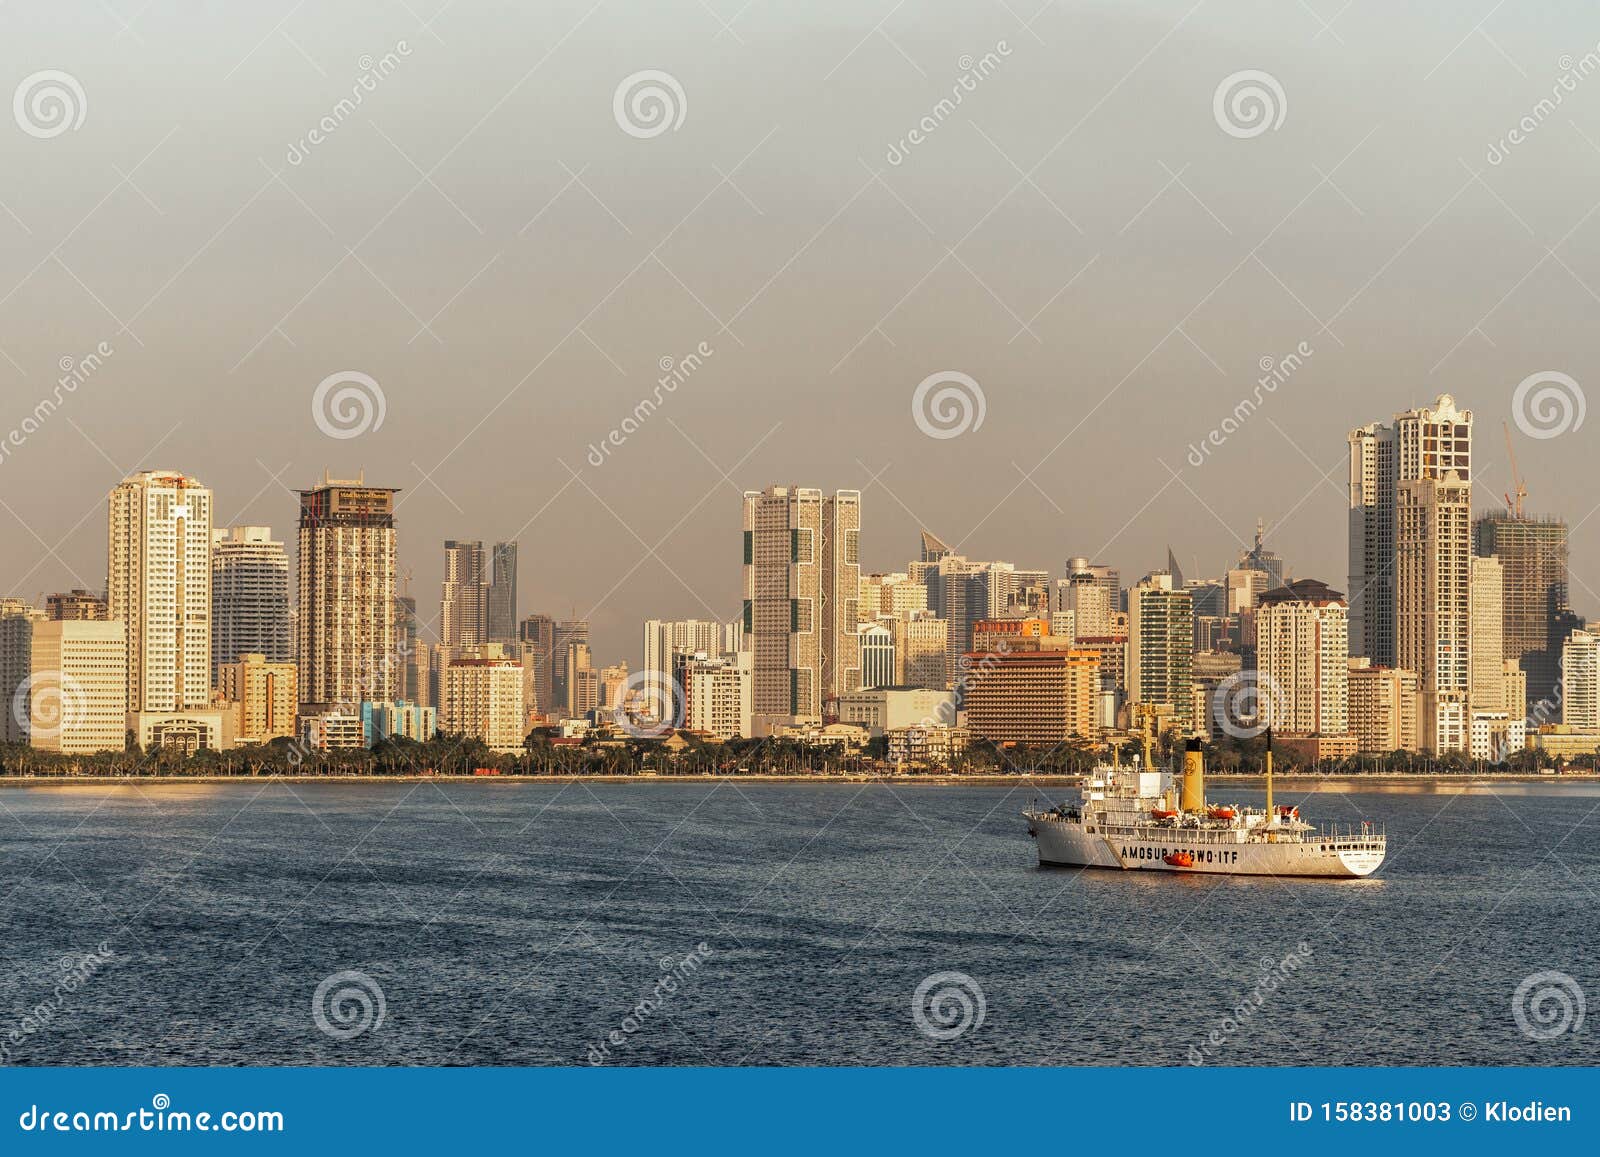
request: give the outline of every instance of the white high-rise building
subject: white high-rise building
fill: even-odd
[[[714,657],[726,653],[724,649],[726,625],[711,621],[697,620],[646,620],[643,625],[643,667],[644,685],[641,690],[650,706],[665,708],[668,703],[666,688],[677,665],[677,656],[702,654]]]
[[[683,691],[683,727],[703,731],[723,739],[752,736],[752,667],[748,651],[717,658],[704,653],[680,658],[679,668]]]
[[[125,624],[127,660],[126,709],[141,746],[216,747],[221,743],[221,713],[209,711],[211,696],[212,565],[212,492],[193,478],[172,471],[147,471],[131,476],[111,491],[109,501],[108,619]]]
[[[752,653],[754,727],[757,736],[769,735],[775,726],[821,721],[825,705],[842,693],[859,687],[859,653],[856,643],[860,581],[859,550],[860,492],[843,490],[826,497],[820,489],[774,486],[744,496],[744,647]]]
[[[1129,702],[1165,706],[1183,728],[1193,727],[1193,624],[1192,595],[1188,590],[1174,589],[1171,574],[1158,571],[1136,585],[1129,593],[1127,671]]]
[[[1350,562],[1351,604],[1359,625],[1352,632],[1352,646],[1378,664],[1416,671],[1421,682],[1421,745],[1438,753],[1467,750],[1469,742],[1472,626],[1471,621],[1471,411],[1460,409],[1446,393],[1426,407],[1395,415],[1393,426],[1371,425],[1350,432]]]
[[[489,644],[475,649],[479,657],[453,659],[445,670],[445,687],[439,725],[442,730],[482,741],[490,749],[499,753],[514,753],[521,750],[526,736],[522,668],[517,660],[505,657],[500,645]]]
[[[127,729],[127,648],[123,623],[114,621],[51,621],[35,624],[32,640],[31,670],[27,698],[28,740],[35,749],[75,754],[125,750]]]
[[[1314,580],[1299,580],[1263,595],[1256,611],[1258,668],[1268,676],[1263,693],[1271,697],[1270,725],[1287,734],[1328,736],[1347,734],[1349,707],[1348,676],[1349,667],[1347,606],[1341,594]]]
[[[275,539],[269,526],[237,526],[214,532],[211,558],[213,614],[212,643],[212,679],[215,686],[221,666],[237,662],[244,654],[259,654],[271,663],[293,662],[294,644],[290,618],[289,565],[284,543]]]
[[[1575,629],[1563,643],[1560,685],[1562,692],[1562,723],[1578,731],[1600,733],[1600,633]]]

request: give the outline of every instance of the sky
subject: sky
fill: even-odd
[[[426,623],[435,619],[445,538],[519,541],[520,611],[589,617],[598,661],[639,663],[641,619],[736,616],[740,595],[740,493],[777,483],[863,491],[863,567],[902,569],[925,526],[966,554],[1061,572],[1066,557],[1084,554],[1135,576],[1164,565],[1169,544],[1188,577],[1220,573],[1247,543],[1258,517],[1294,575],[1345,587],[1346,431],[1451,393],[1475,413],[1480,508],[1510,489],[1505,422],[1535,509],[1572,522],[1573,600],[1581,614],[1600,611],[1600,526],[1591,463],[1600,418],[1578,421],[1596,366],[1600,260],[1600,11],[1582,3],[1114,3],[670,0],[252,2],[13,0],[0,9],[0,208],[0,595],[104,586],[106,491],[136,468],[182,469],[214,488],[220,524],[268,524],[292,542],[297,490],[331,473],[401,488],[399,554]]]

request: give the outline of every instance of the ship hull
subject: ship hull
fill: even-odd
[[[1084,867],[1161,872],[1290,877],[1357,878],[1368,876],[1380,866],[1385,855],[1381,842],[1360,840],[1267,842],[1253,841],[1219,843],[1200,840],[1180,830],[1145,836],[1088,833],[1077,823],[1037,819],[1030,823],[1038,843],[1039,862],[1042,867]],[[1169,864],[1165,857],[1187,852],[1192,862],[1188,867]]]

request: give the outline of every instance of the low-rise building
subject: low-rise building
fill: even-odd
[[[970,732],[967,728],[933,725],[892,728],[884,732],[887,743],[887,760],[891,763],[901,765],[948,767],[969,748]]]
[[[956,697],[955,692],[918,687],[895,686],[869,689],[842,694],[838,700],[838,722],[863,727],[873,736],[881,736],[890,730],[934,724],[949,726],[956,722]]]

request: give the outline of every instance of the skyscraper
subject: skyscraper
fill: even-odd
[[[211,643],[212,680],[215,684],[221,665],[234,663],[244,654],[262,654],[271,663],[291,662],[294,652],[289,611],[289,565],[283,542],[275,540],[269,526],[237,526],[214,532],[211,559],[213,598],[213,625]]]
[[[492,548],[490,581],[487,610],[487,641],[510,644],[517,641],[517,582],[518,544],[514,542],[496,542]]]
[[[1352,598],[1360,623],[1352,642],[1377,664],[1416,671],[1421,689],[1421,743],[1438,753],[1466,750],[1469,741],[1471,497],[1471,411],[1459,409],[1450,394],[1438,396],[1433,406],[1397,414],[1392,426],[1369,425],[1350,432],[1350,561]]]
[[[573,665],[572,651],[582,645],[587,656],[589,640],[589,624],[587,620],[564,620],[554,624],[552,634],[552,702],[547,711],[560,714],[574,715],[574,688],[569,675],[577,668]]]
[[[482,541],[447,540],[444,544],[444,565],[439,626],[440,643],[447,647],[477,647],[488,641],[488,574]]]
[[[1394,492],[1396,476],[1394,427],[1374,423],[1351,430],[1347,440],[1350,448],[1348,533],[1350,636],[1351,655],[1369,657],[1376,666],[1391,667],[1395,664],[1394,614]]]
[[[1269,591],[1261,597],[1256,617],[1258,668],[1268,676],[1264,692],[1271,697],[1269,725],[1285,733],[1322,736],[1343,735],[1348,731],[1348,610],[1342,595],[1318,581],[1305,579]]]
[[[1192,603],[1190,592],[1173,588],[1171,576],[1159,571],[1142,581],[1129,592],[1129,628],[1127,670],[1128,697],[1129,703],[1149,703],[1166,709],[1185,731],[1194,725],[1192,683],[1193,634]]]
[[[1503,652],[1503,568],[1498,557],[1489,555],[1472,557],[1470,577],[1471,585],[1470,603],[1471,643],[1469,705],[1472,712],[1505,712],[1521,716],[1525,708],[1521,701],[1511,704],[1504,701],[1505,678]]]
[[[1479,517],[1474,526],[1476,554],[1498,556],[1502,571],[1502,656],[1517,663],[1527,676],[1527,705],[1555,699],[1563,640],[1577,623],[1568,606],[1568,528],[1564,521],[1553,518],[1515,517],[1509,513]],[[1525,704],[1508,704],[1506,709],[1514,715],[1524,709]]]
[[[398,489],[366,486],[364,479],[336,480],[326,476],[322,484],[302,492],[298,536],[298,584],[297,655],[302,715],[311,715],[341,704],[353,711],[362,701],[393,702],[397,668],[407,657],[396,653],[394,602],[396,559],[394,497]]]
[[[212,492],[194,479],[172,471],[146,471],[131,476],[112,490],[109,497],[108,613],[111,620],[125,624],[127,663],[126,707],[141,746],[217,747],[220,743],[220,713],[207,712],[211,694],[212,568]]]
[[[519,651],[525,674],[525,707],[530,713],[549,714],[555,710],[554,688],[555,684],[554,658],[555,638],[555,621],[548,615],[535,614],[527,617],[519,624],[518,633]]]
[[[860,575],[859,556],[860,492],[842,491],[827,497],[818,489],[772,485],[762,492],[746,492],[743,505],[745,649],[752,651],[754,728],[758,736],[769,735],[773,726],[821,719],[826,704],[839,694],[859,687],[859,656],[856,644]]]
[[[681,704],[670,704],[667,689],[671,682],[676,656],[703,653],[714,658],[722,653],[723,624],[704,620],[646,620],[643,626],[643,664],[641,668],[645,681],[642,692],[650,709],[681,710]]]

